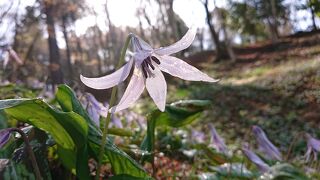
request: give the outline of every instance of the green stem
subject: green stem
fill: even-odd
[[[36,178],[36,180],[42,180],[41,174],[39,168],[38,164],[37,163],[36,158],[33,151],[31,146],[29,142],[29,140],[27,136],[21,129],[17,128],[12,128],[11,131],[13,131],[18,132],[21,136],[25,144],[25,148],[26,148],[28,155],[29,153],[29,157],[31,161],[31,162]]]
[[[106,143],[108,131],[108,127],[110,122],[112,113],[108,112],[104,125],[102,139],[99,152],[98,162],[97,171],[95,179],[98,180],[99,180],[101,169],[102,161],[104,153],[104,147]],[[125,61],[125,55],[131,39],[132,35],[133,34],[129,34],[125,42],[125,44],[121,51],[121,53],[119,61],[117,67],[118,70]],[[117,85],[112,88],[110,103],[109,101],[109,107],[111,107],[115,104],[116,98]]]
[[[291,142],[289,147],[287,153],[285,160],[285,161],[289,161],[290,156],[294,146],[297,142],[300,137],[301,139],[302,132],[298,132],[300,133],[296,134]]]

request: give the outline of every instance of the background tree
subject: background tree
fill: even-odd
[[[44,12],[46,16],[46,21],[48,37],[49,55],[49,59],[50,63],[49,68],[50,73],[50,77],[49,79],[53,87],[58,84],[60,84],[64,82],[61,68],[60,59],[60,54],[59,49],[57,44],[56,33],[55,27],[57,14],[56,15],[57,10],[57,6],[59,1],[49,0],[43,0]]]
[[[245,1],[243,2],[234,1],[230,2],[230,18],[231,22],[230,22],[229,26],[235,33],[239,34],[243,43],[255,43],[256,41],[263,40],[267,38],[267,33],[265,30],[265,25],[260,19],[258,15],[257,9],[253,6]]]
[[[284,5],[284,0],[248,0],[248,2],[256,8],[257,12],[257,17],[268,25],[269,31],[270,36],[273,42],[277,41],[279,37],[279,33],[278,29],[279,25],[285,24],[288,20],[288,12],[285,6]]]
[[[212,22],[212,15],[209,9],[209,4],[208,0],[201,0],[201,1],[204,6],[204,7],[206,14],[206,21],[210,31],[210,34],[213,40],[215,47],[216,59],[218,60],[222,58],[223,58],[223,48],[221,42],[220,44],[219,36],[214,27],[214,24]]]
[[[308,0],[307,3],[307,8],[309,8],[311,13],[312,23],[314,31],[315,30],[317,30],[316,20],[316,16],[320,17],[320,1],[316,0]]]

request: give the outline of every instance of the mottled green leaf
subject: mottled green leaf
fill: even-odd
[[[86,179],[89,174],[87,163],[87,140],[88,128],[87,124],[83,118],[76,113],[72,112],[62,112],[55,109],[46,103],[41,99],[20,99],[16,100],[0,100],[0,109],[4,109],[5,112],[12,117],[20,121],[25,122],[45,131],[51,134],[51,135],[57,144],[59,148],[61,148],[64,153],[68,152],[69,156],[63,156],[69,160],[63,159],[62,162],[68,162],[70,163],[65,165],[69,167],[69,168],[76,167],[77,171],[77,174],[80,179]]]
[[[56,97],[58,102],[64,111],[71,111],[75,112],[84,117],[89,125],[89,133],[88,138],[89,142],[89,146],[97,158],[99,151],[99,147],[101,142],[102,134],[101,130],[96,127],[93,122],[88,115],[77,98],[76,98],[75,94],[71,88],[65,85],[60,85]],[[143,168],[139,164],[123,151],[116,146],[110,139],[107,140],[105,147],[105,154],[107,158],[106,160],[110,162],[112,167],[113,173],[118,174],[128,174],[132,176],[139,177],[148,177],[148,175]]]

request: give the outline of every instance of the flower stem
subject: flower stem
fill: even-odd
[[[21,136],[25,144],[25,149],[26,147],[27,152],[29,155],[29,157],[31,161],[31,163],[33,167],[36,178],[36,180],[42,180],[41,174],[35,157],[34,153],[30,144],[29,141],[28,137],[26,135],[21,129],[17,128],[12,128],[11,131],[13,131],[18,132]]]
[[[104,148],[106,143],[108,131],[108,127],[111,119],[112,113],[108,112],[104,125],[103,133],[99,151],[98,162],[97,171],[95,179],[98,180],[99,180],[100,176],[102,161],[104,153],[105,148]],[[118,70],[125,61],[125,55],[131,39],[132,35],[133,34],[129,34],[125,42],[125,44],[121,51],[121,53],[119,61],[117,67]],[[117,85],[112,88],[111,96],[109,104],[109,107],[111,107],[115,104],[116,98]]]
[[[300,137],[301,139],[302,132],[299,132],[299,133],[295,135],[291,142],[289,147],[287,153],[285,160],[288,161],[289,161],[289,160],[291,153],[292,150],[294,146],[297,142]]]

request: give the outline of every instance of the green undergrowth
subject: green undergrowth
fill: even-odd
[[[212,122],[229,144],[233,144],[237,146],[242,142],[254,139],[250,133],[250,129],[252,125],[259,125],[265,130],[272,141],[284,152],[286,152],[295,135],[300,132],[305,131],[316,135],[320,134],[315,128],[320,117],[319,109],[320,95],[320,61],[317,56],[309,60],[298,60],[296,59],[277,64],[266,64],[261,66],[248,68],[239,68],[221,72],[213,72],[216,74],[228,74],[225,78],[220,76],[221,82],[214,84],[210,84],[198,82],[182,82],[178,79],[174,86],[169,86],[169,100],[181,99],[209,99],[213,104],[199,124],[195,124],[192,128],[202,129],[206,123]],[[295,154],[301,154],[305,152],[304,140],[298,140],[297,144],[294,148]],[[209,75],[213,69],[220,69],[216,67],[209,66]]]

